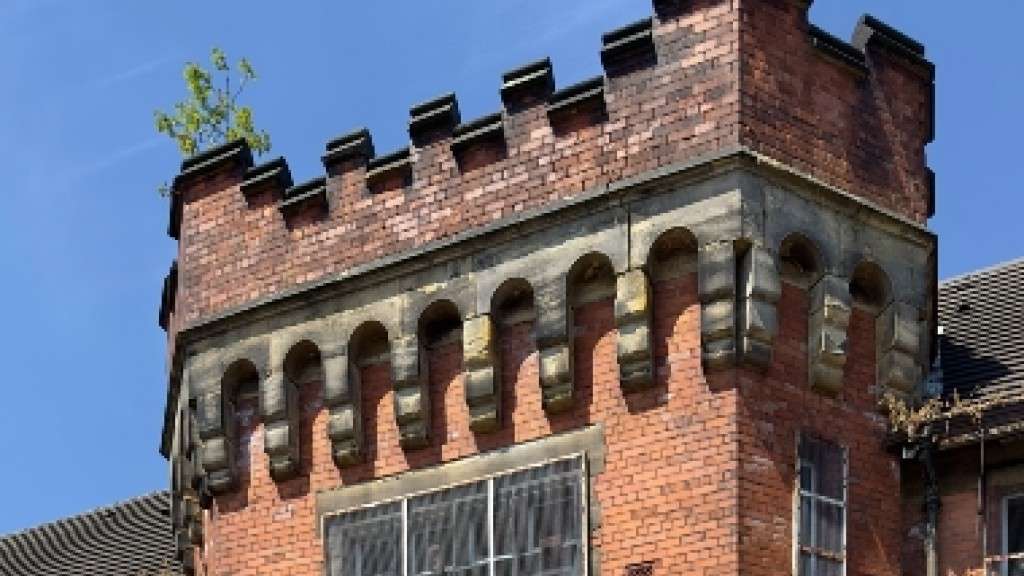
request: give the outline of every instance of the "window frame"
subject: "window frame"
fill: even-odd
[[[849,521],[849,447],[806,431],[798,431],[795,436],[794,454],[795,458],[793,492],[793,519],[792,536],[793,544],[791,572],[793,576],[799,576],[801,553],[806,551],[812,558],[823,557],[840,563],[840,576],[846,576],[847,572],[848,548],[847,529]],[[804,491],[802,487],[801,474],[803,465],[806,461],[801,456],[801,444],[804,439],[825,442],[838,448],[842,461],[842,501],[820,494]],[[841,539],[840,554],[836,557],[817,548],[805,547],[800,540],[800,527],[803,519],[801,512],[803,495],[836,506],[840,506],[842,512]],[[817,522],[811,522],[811,530],[816,532]]]
[[[1009,550],[1009,504],[1011,500],[1019,500],[1024,504],[1024,491],[1004,495],[1000,501],[1000,526],[1001,530],[1000,555],[1000,574],[1003,576],[1009,576],[1009,571],[1010,561],[1020,559],[1024,562],[1024,552],[1014,553],[1012,559]]]
[[[400,576],[411,576],[409,565],[409,501],[420,496],[438,493],[486,481],[487,487],[488,561],[488,576],[495,576],[496,555],[495,528],[495,479],[561,462],[575,460],[579,462],[578,469],[580,481],[580,554],[581,576],[590,576],[590,460],[585,450],[538,461],[441,485],[355,506],[344,508],[324,514],[321,519],[320,539],[324,553],[325,573],[329,573],[331,566],[330,550],[328,543],[328,523],[330,519],[360,510],[365,510],[396,503],[400,503],[401,513],[401,553]]]

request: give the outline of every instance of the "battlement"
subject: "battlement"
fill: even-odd
[[[182,295],[177,315],[188,325],[260,297],[531,209],[719,150],[748,148],[860,197],[866,202],[921,223],[933,211],[933,181],[924,161],[924,146],[932,137],[932,68],[919,43],[866,15],[848,44],[806,23],[806,5],[801,2],[753,3],[743,21],[730,3],[698,2],[681,9],[657,1],[657,15],[604,35],[600,58],[607,74],[556,90],[551,62],[544,59],[504,74],[500,89],[503,111],[463,123],[454,93],[411,107],[409,121],[410,146],[378,156],[369,132],[363,128],[330,141],[323,157],[326,176],[293,189],[287,162],[280,158],[255,167],[245,142],[231,142],[184,161],[174,184],[168,233],[181,241]],[[275,215],[261,210],[271,202],[280,205]],[[806,35],[782,34],[788,24]],[[253,286],[253,276],[266,279]]]

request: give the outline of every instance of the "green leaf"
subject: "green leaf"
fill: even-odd
[[[215,46],[210,53],[211,71],[192,61],[185,63],[182,72],[186,93],[185,97],[172,105],[169,111],[154,110],[153,120],[156,131],[172,139],[183,156],[188,157],[208,148],[236,138],[245,138],[252,150],[258,154],[268,153],[272,147],[268,132],[256,128],[251,107],[237,104],[249,80],[256,79],[255,70],[246,58],[240,58],[234,71],[240,79],[233,82],[231,70],[225,53]],[[160,188],[164,192],[168,191],[166,184]]]
[[[224,52],[220,49],[214,46],[211,50],[211,62],[214,68],[219,71],[228,71],[227,58]]]

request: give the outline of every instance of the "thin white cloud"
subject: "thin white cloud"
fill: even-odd
[[[151,73],[170,61],[172,57],[171,55],[165,55],[142,63],[121,71],[115,72],[99,78],[92,83],[96,88],[105,88]]]
[[[144,153],[157,147],[160,143],[164,141],[163,137],[154,136],[115,150],[111,153],[105,156],[84,164],[77,169],[74,173],[76,179],[109,169],[131,158]]]

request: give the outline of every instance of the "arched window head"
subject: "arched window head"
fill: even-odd
[[[322,380],[321,356],[319,349],[316,344],[309,340],[303,340],[292,346],[285,358],[283,366],[286,381],[298,386]]]
[[[577,260],[571,268],[567,276],[567,289],[569,300],[572,306],[576,306],[614,296],[615,286],[615,273],[610,261],[606,255],[598,253],[590,253]]]
[[[651,278],[655,280],[682,276],[694,272],[697,258],[697,240],[691,232],[682,228],[673,228],[662,233],[651,247],[647,261],[647,270]]]
[[[349,342],[348,352],[351,360],[358,365],[377,361],[385,358],[390,349],[388,331],[379,321],[368,321],[363,323],[353,332]]]
[[[850,293],[854,303],[864,306],[876,311],[883,309],[888,303],[891,298],[891,286],[888,276],[880,266],[874,262],[864,261],[857,265],[851,277],[850,284]]]
[[[421,314],[418,325],[418,334],[426,346],[443,342],[461,330],[462,320],[458,308],[449,300],[439,300],[429,305]]]
[[[497,324],[513,324],[532,319],[534,308],[534,294],[532,286],[525,279],[515,278],[504,281],[492,296],[491,308]]]
[[[787,236],[781,244],[779,249],[780,271],[783,278],[790,281],[806,286],[811,286],[818,280],[824,269],[821,254],[816,245],[803,234],[794,233]]]

